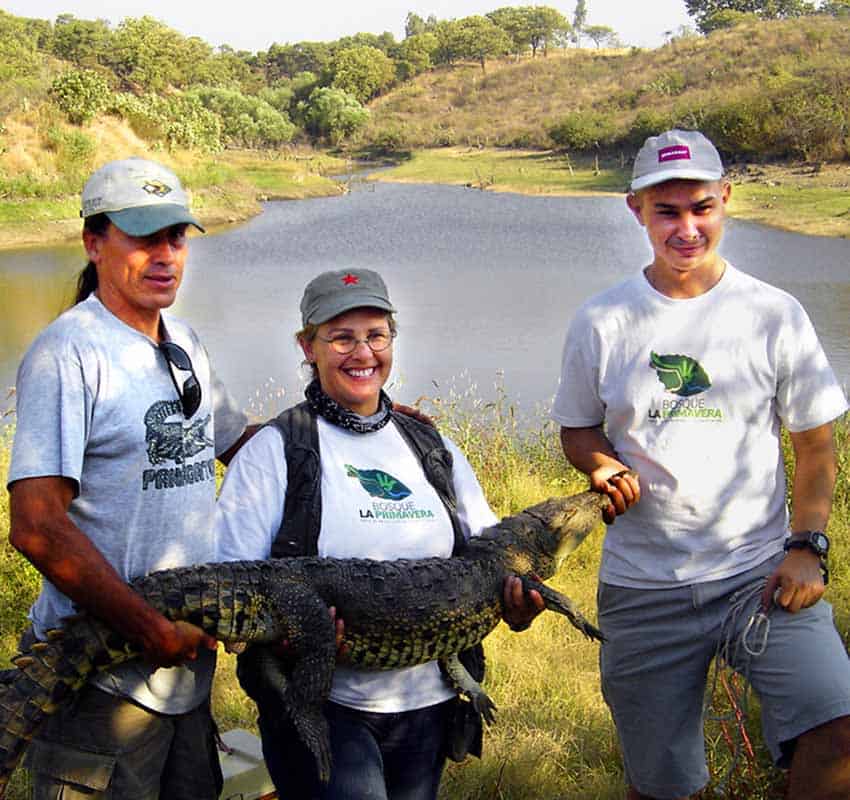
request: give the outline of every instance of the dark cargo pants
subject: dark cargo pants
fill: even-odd
[[[182,715],[157,714],[125,699],[90,686],[83,689],[73,704],[50,718],[28,749],[25,764],[32,771],[34,800],[217,800],[223,785],[215,739],[215,726],[207,703]]]

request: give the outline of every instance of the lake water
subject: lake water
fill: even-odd
[[[267,204],[263,214],[226,232],[193,239],[187,274],[173,312],[190,321],[202,336],[217,369],[241,405],[264,415],[300,400],[304,377],[292,335],[300,326],[299,303],[304,284],[321,270],[366,267],[378,270],[387,281],[400,325],[391,396],[407,402],[476,386],[479,397],[493,398],[495,381],[502,381],[508,398],[528,414],[549,403],[557,385],[562,339],[575,308],[587,297],[635,272],[649,261],[651,252],[641,229],[618,197],[552,198],[490,193],[459,187],[354,183],[352,193],[332,198]],[[809,311],[833,366],[845,386],[850,385],[850,240],[807,237],[730,219],[721,251],[735,265],[794,294]],[[12,386],[17,363],[32,338],[71,299],[74,276],[84,262],[81,246],[0,252],[0,286],[4,308],[0,325],[0,386]]]

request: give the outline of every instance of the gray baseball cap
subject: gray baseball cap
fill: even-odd
[[[712,143],[701,132],[673,129],[647,139],[635,158],[630,189],[635,191],[667,181],[681,179],[704,181],[718,181],[724,174],[723,166],[718,152]]]
[[[390,302],[386,285],[378,272],[366,269],[349,269],[323,272],[307,284],[300,305],[303,325],[312,324],[319,325],[346,311],[356,308],[370,307],[392,312],[396,310]]]
[[[86,218],[96,214],[104,213],[114,225],[130,236],[146,236],[167,227],[179,224],[191,224],[204,233],[204,229],[190,212],[188,196],[176,175],[160,163],[135,157],[109,162],[93,173],[85,184],[82,193],[81,217]]]

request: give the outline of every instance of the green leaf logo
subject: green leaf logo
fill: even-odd
[[[411,495],[412,491],[400,481],[387,473],[380,470],[360,470],[346,463],[345,467],[347,476],[357,478],[363,489],[367,491],[370,496],[386,500],[400,501]]]
[[[698,361],[686,355],[674,354],[659,355],[651,351],[650,366],[656,370],[657,376],[668,392],[684,397],[691,396],[706,391],[711,385],[710,378]]]

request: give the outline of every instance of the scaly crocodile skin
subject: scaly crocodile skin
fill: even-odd
[[[511,574],[523,577],[526,587],[540,590],[549,608],[564,614],[586,635],[600,639],[600,633],[582,618],[567,598],[529,578],[534,574],[544,579],[553,576],[565,556],[574,549],[598,522],[608,501],[603,495],[586,492],[569,498],[554,498],[506,518],[471,541],[462,553],[447,559],[381,561],[323,559],[311,557],[255,562],[234,562],[166,570],[133,581],[131,585],[169,619],[191,621],[227,645],[291,641],[294,657],[292,670],[278,676],[281,697],[305,743],[315,755],[320,774],[327,780],[330,764],[327,728],[320,710],[329,691],[337,646],[327,607],[334,606],[345,623],[345,639],[352,665],[377,669],[402,667],[438,659],[448,662],[461,651],[481,641],[500,622],[503,580]],[[0,685],[0,799],[9,777],[44,718],[69,701],[92,673],[139,656],[134,646],[93,618],[84,614],[65,620],[64,626],[13,659],[16,669],[7,671]],[[490,700],[480,691],[485,710]]]

